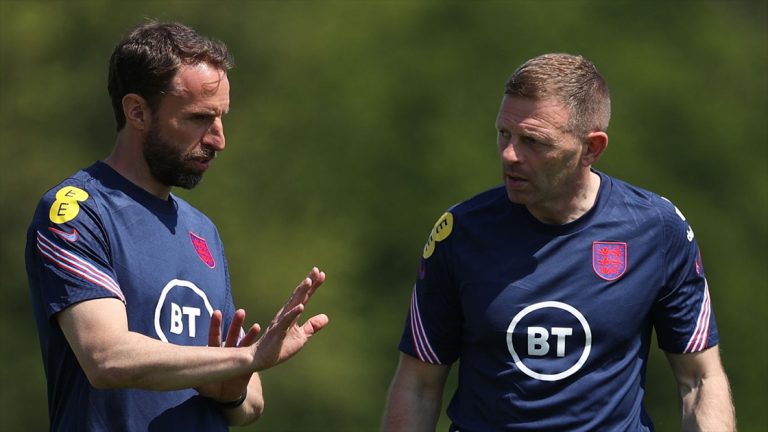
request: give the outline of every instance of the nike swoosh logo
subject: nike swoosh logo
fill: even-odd
[[[78,231],[74,228],[72,232],[63,231],[52,227],[47,228],[53,233],[65,240],[69,242],[76,242],[79,237]]]

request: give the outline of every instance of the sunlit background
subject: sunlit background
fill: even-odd
[[[732,383],[740,431],[768,431],[767,295],[768,181],[768,6],[759,1],[477,1],[473,2],[379,1],[0,1],[0,161],[2,299],[0,325],[0,431],[44,430],[47,426],[45,381],[24,271],[23,252],[26,229],[39,196],[74,171],[108,155],[114,139],[113,117],[106,89],[107,58],[126,29],[148,18],[180,21],[229,44],[238,66],[230,73],[232,108],[225,120],[227,146],[197,189],[178,193],[216,221],[227,250],[236,305],[247,309],[249,319],[266,324],[291,290],[313,264],[322,267],[329,276],[307,313],[327,313],[332,321],[295,360],[263,374],[267,412],[258,423],[245,431],[365,431],[378,429],[421,249],[434,221],[450,205],[500,183],[493,124],[506,77],[524,60],[547,51],[579,53],[593,60],[609,82],[614,103],[609,148],[596,168],[672,199],[691,221],[702,249],[721,337],[722,356]],[[675,383],[663,355],[654,347],[648,373],[646,404],[660,431],[680,429]],[[449,425],[444,414],[438,431]]]

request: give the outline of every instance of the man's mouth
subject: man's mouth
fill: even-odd
[[[207,169],[211,162],[216,156],[216,152],[212,151],[206,151],[195,154],[189,155],[187,160],[193,163],[197,168]]]
[[[524,177],[517,174],[511,173],[506,173],[505,171],[504,175],[505,181],[508,185],[513,186],[522,186],[528,183],[528,179]]]
[[[196,170],[204,171],[207,170],[215,156],[215,154],[213,155],[195,156],[188,158],[188,161],[194,166]]]

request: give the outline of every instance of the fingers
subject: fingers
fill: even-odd
[[[281,311],[281,312],[293,309],[296,305],[301,304],[306,305],[311,297],[317,289],[325,280],[325,273],[320,271],[317,267],[313,267],[305,279],[303,279],[293,292]]]
[[[238,339],[239,339],[241,330],[245,320],[245,311],[242,309],[238,309],[235,313],[230,324],[227,334],[226,340],[224,346],[229,347],[234,347],[238,346]]]
[[[278,313],[275,319],[276,323],[284,331],[296,324],[306,305],[316,290],[325,280],[326,275],[316,267],[313,267],[305,279],[300,282],[283,308]],[[327,323],[327,318],[323,315],[326,320],[317,326],[317,331]],[[314,326],[310,326],[314,334]]]
[[[221,347],[221,336],[222,314],[220,310],[215,310],[211,317],[209,329],[208,342],[208,346],[215,347]]]
[[[251,327],[246,335],[241,340],[239,346],[250,346],[258,340],[258,336],[260,332],[261,328],[259,324],[255,323]]]
[[[304,304],[298,304],[292,308],[282,313],[277,316],[268,330],[272,330],[276,331],[280,334],[285,334],[288,330],[290,328],[295,325],[304,309]]]
[[[319,314],[309,319],[300,327],[301,331],[307,338],[310,337],[324,328],[329,322],[328,316],[324,314]],[[298,306],[285,315],[283,319],[273,324],[274,331],[286,332],[295,325],[304,309],[302,304]]]
[[[325,273],[321,271],[315,266],[310,273],[309,276],[312,282],[309,290],[303,303],[306,305],[314,293],[325,280]]]

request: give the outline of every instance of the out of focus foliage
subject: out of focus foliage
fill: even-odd
[[[631,2],[528,1],[448,2],[364,1],[153,1],[141,2],[1,0],[0,5],[0,156],[2,300],[0,319],[0,430],[42,430],[47,427],[45,382],[24,273],[23,252],[25,230],[40,194],[66,176],[109,153],[114,137],[113,117],[106,91],[106,63],[113,46],[130,26],[149,18],[183,21],[205,34],[224,40],[234,52],[237,66],[232,72],[232,110],[225,120],[228,146],[197,190],[179,193],[217,222],[228,251],[236,304],[249,311],[249,318],[265,324],[310,266],[321,265],[329,277],[308,311],[328,313],[332,322],[295,360],[263,374],[268,411],[252,431],[377,430],[392,372],[420,251],[434,220],[450,205],[500,182],[493,124],[505,79],[524,60],[544,52],[578,52],[593,60],[609,81],[614,101],[609,147],[597,168],[671,198],[691,220],[702,248],[721,336],[722,356],[732,384],[741,431],[768,429],[767,295],[768,109],[768,15],[765,2],[707,1]],[[660,430],[677,430],[679,418],[673,379],[663,355],[653,349],[646,403]]]

